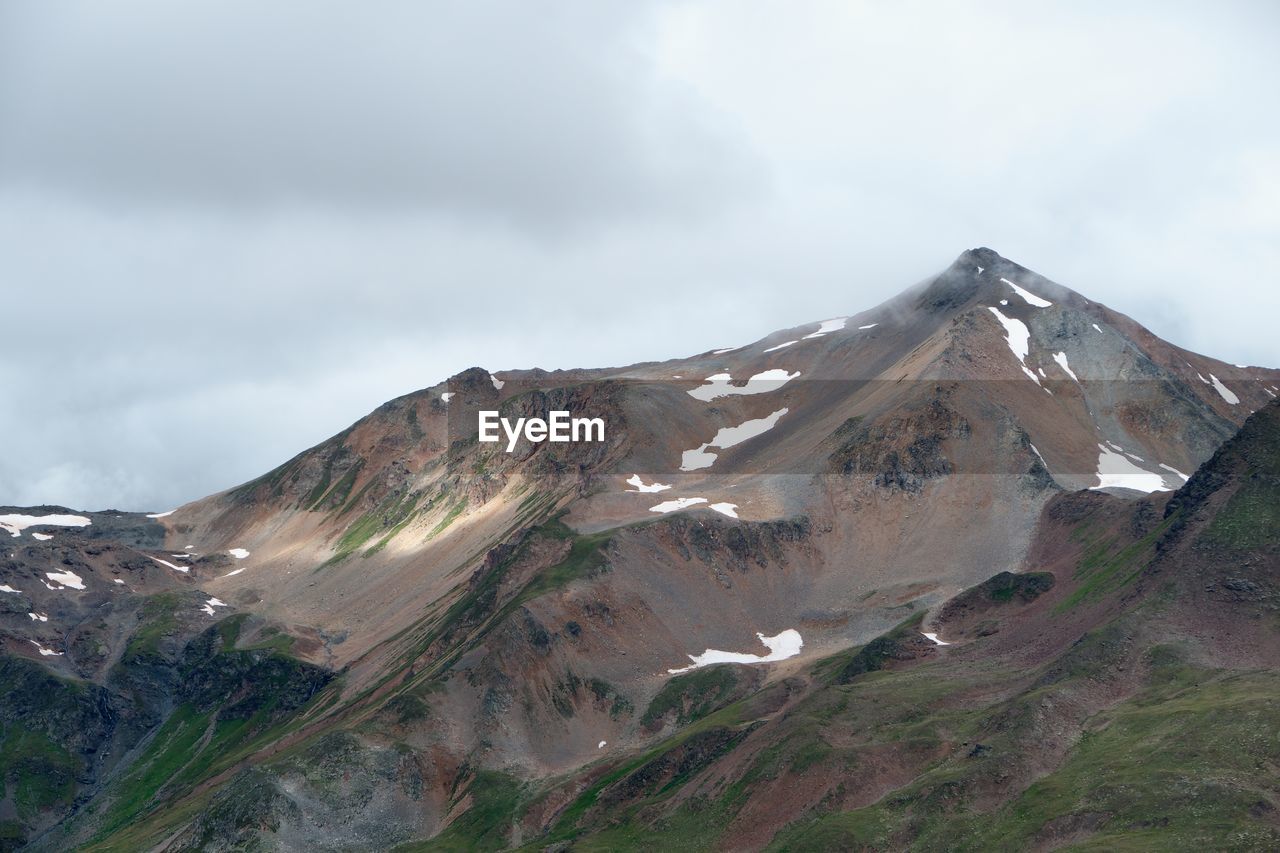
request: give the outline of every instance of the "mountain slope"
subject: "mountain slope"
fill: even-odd
[[[867,645],[823,660],[740,699],[750,669],[728,665],[671,682],[645,713],[668,724],[657,747],[519,804],[494,825],[515,824],[510,841],[572,842],[572,850],[682,848],[810,850],[887,849],[956,850],[1029,849],[1272,849],[1280,842],[1275,765],[1280,758],[1280,523],[1271,504],[1259,515],[1257,493],[1280,484],[1280,404],[1260,410],[1175,496],[1129,500],[1084,493],[1058,495],[1046,506],[1024,574],[997,576],[948,602],[931,626],[946,646],[921,635],[921,612]]]
[[[73,784],[56,793],[21,793],[32,774],[10,769],[10,837],[122,850],[165,840],[170,849],[255,842],[333,849],[443,835],[466,847],[603,830],[597,813],[616,813],[581,801],[594,785],[645,757],[671,756],[607,802],[639,805],[622,824],[655,831],[646,813],[675,820],[674,780],[695,802],[713,796],[684,784],[707,762],[739,760],[805,702],[847,702],[836,673],[969,653],[935,646],[913,629],[873,650],[848,651],[920,614],[1004,656],[1000,665],[1005,698],[1029,688],[1002,668],[1024,659],[1041,667],[1065,654],[1054,631],[1016,633],[954,595],[1002,572],[1045,565],[1058,581],[1026,609],[1054,606],[1096,622],[1134,588],[1131,577],[1150,548],[1173,548],[1199,515],[1267,521],[1266,490],[1240,499],[1246,509],[1225,514],[1198,473],[1171,503],[1179,512],[1159,517],[1170,491],[1277,392],[1280,371],[1235,368],[1164,343],[1125,317],[981,248],[965,253],[942,274],[867,313],[777,333],[737,349],[612,370],[505,371],[497,378],[478,368],[396,400],[261,478],[153,519],[102,512],[80,527],[22,526],[0,582],[20,592],[0,594],[7,659],[23,659],[6,679],[59,678],[69,697],[99,690],[100,733],[69,714],[44,727],[53,766],[73,767]],[[514,418],[557,410],[604,418],[605,441],[547,445],[520,440],[513,451],[476,441],[476,411],[490,408]],[[722,835],[760,844],[825,801],[832,790],[750,818],[795,786],[749,797]],[[891,743],[877,772],[884,785],[916,778],[930,754],[903,757]],[[711,649],[741,656],[793,656],[767,666],[694,667]],[[939,684],[895,682],[888,708]],[[1226,539],[1251,546],[1248,522],[1223,521]],[[63,565],[85,589],[44,582]],[[1069,744],[1050,745],[1037,760],[1056,762]],[[11,719],[6,738],[35,737]],[[1011,778],[1032,779],[1035,766],[1010,769]],[[254,681],[267,678],[273,691],[255,693]]]

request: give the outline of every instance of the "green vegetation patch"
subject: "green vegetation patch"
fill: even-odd
[[[1007,603],[1016,600],[1025,603],[1032,601],[1053,587],[1055,577],[1049,572],[1035,572],[1020,574],[1001,571],[980,586],[991,600],[998,603]]]
[[[419,494],[406,492],[389,495],[373,510],[361,516],[349,525],[336,544],[334,554],[321,568],[341,562],[380,533],[388,533],[391,537],[408,522],[417,506]],[[372,550],[377,551],[385,541]]]
[[[445,516],[429,533],[427,537],[428,540],[433,539],[449,527],[464,512],[468,505],[468,500],[464,497],[455,501],[450,507]]]
[[[398,851],[488,851],[505,849],[508,845],[507,839],[523,798],[523,785],[513,777],[496,771],[480,770],[456,789],[453,798],[455,803],[468,796],[471,801],[470,807],[437,837],[427,842],[399,847]]]
[[[1155,647],[1146,656],[1152,668],[1148,688],[1092,719],[1061,765],[992,812],[977,811],[972,805],[974,794],[988,784],[995,767],[985,755],[1007,756],[1024,750],[1039,730],[1028,723],[1052,688],[1036,688],[985,714],[987,720],[977,730],[956,729],[967,738],[982,737],[985,744],[942,761],[865,809],[805,816],[777,834],[770,850],[909,849],[927,851],[1023,850],[1067,842],[1072,850],[1175,850],[1276,849],[1280,838],[1273,816],[1278,789],[1271,771],[1280,761],[1280,675],[1269,672],[1228,673],[1190,667],[1175,647]],[[1089,646],[1114,639],[1113,632],[1103,629]],[[884,674],[888,686],[914,672]]]
[[[181,605],[181,596],[175,592],[163,592],[149,597],[145,600],[139,613],[139,626],[130,638],[122,656],[122,663],[129,664],[144,658],[154,658],[160,654],[160,645],[163,639],[177,629],[177,619],[175,614]]]
[[[130,837],[125,846],[134,843],[131,827],[162,802],[174,803],[201,781],[229,767],[298,724],[300,712],[332,677],[328,671],[289,657],[270,648],[234,649],[245,620],[237,614],[206,630],[188,644],[178,665],[179,704],[152,736],[140,757],[111,786],[107,795],[108,807],[96,837],[110,849],[117,844],[109,839],[119,831]]]
[[[331,462],[327,464],[321,481],[304,500],[304,507],[310,510],[335,509],[343,506],[348,499],[355,482],[364,465],[364,460],[360,459],[355,461],[330,489],[329,487],[331,476]]]
[[[1225,505],[1215,516],[1203,535],[1203,540],[1212,545],[1219,545],[1241,550],[1273,548],[1280,542],[1280,480],[1260,475],[1247,481],[1230,497]]]
[[[0,727],[0,779],[19,817],[29,820],[39,812],[58,805],[69,806],[76,790],[75,778],[80,762],[43,732],[27,729],[15,724]]]
[[[1276,849],[1280,844],[1280,831],[1268,817],[1278,790],[1266,768],[1280,764],[1280,676],[1274,673],[1229,674],[1204,672],[1190,685],[1186,668],[1179,667],[1152,688],[1102,715],[1082,738],[1061,768],[1035,783],[1004,810],[985,835],[990,846],[1020,846],[1053,820],[1076,815],[1100,816],[1092,837],[1079,849],[1136,850]]]
[[[1139,576],[1153,557],[1155,543],[1176,520],[1177,515],[1171,515],[1141,539],[1125,545],[1121,536],[1098,536],[1087,540],[1084,551],[1075,573],[1075,578],[1081,581],[1076,590],[1055,608],[1055,613],[1061,613],[1085,603],[1099,599],[1111,592],[1125,587]]]
[[[642,725],[652,730],[660,727],[669,714],[674,712],[676,724],[682,726],[701,718],[722,706],[731,699],[739,683],[735,668],[730,665],[718,665],[700,668],[671,678],[651,701],[641,718]]]

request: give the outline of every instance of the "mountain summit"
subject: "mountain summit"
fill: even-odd
[[[640,829],[698,821],[697,803],[716,803],[697,844],[753,848],[788,837],[827,804],[849,812],[942,765],[986,730],[976,717],[937,718],[910,754],[859,727],[883,725],[909,736],[902,696],[945,702],[910,672],[943,661],[938,683],[974,696],[983,648],[1006,669],[1071,666],[1071,644],[1111,621],[1139,582],[1146,591],[1197,531],[1216,531],[1244,549],[1262,547],[1239,527],[1252,511],[1274,544],[1267,492],[1239,499],[1255,509],[1223,515],[1218,475],[1201,469],[1255,412],[1280,394],[1280,371],[1232,366],[1164,342],[1130,319],[983,248],[963,252],[948,269],[874,309],[777,332],[753,343],[619,369],[489,372],[479,367],[387,403],[347,429],[247,484],[154,516],[0,508],[13,553],[0,574],[5,682],[14,697],[3,743],[41,756],[37,770],[9,759],[11,834],[47,850],[74,843],[189,850],[261,843],[291,850],[386,846],[427,837],[469,848],[565,842],[601,831],[604,846],[638,843]],[[531,431],[487,442],[481,412],[510,424],[554,421],[557,412],[602,422],[599,439],[553,442]],[[994,807],[1023,795],[1042,769],[1012,760],[1001,784],[975,779]],[[861,689],[869,673],[901,668],[902,691],[878,718]],[[875,814],[882,843],[924,836],[912,816]],[[1104,824],[1045,813],[1046,838],[1084,837]],[[788,799],[776,782],[803,764],[823,783]],[[1112,700],[1071,693],[1070,731]],[[1269,602],[1272,579],[1231,576],[1214,588],[1255,590]],[[1003,701],[1032,696],[1034,683],[992,676]],[[868,766],[854,795],[829,758]],[[1070,760],[1068,741],[1045,746],[1045,768]],[[847,698],[868,714],[857,726],[833,709]],[[1132,681],[1108,694],[1117,703],[1145,688]],[[1245,433],[1269,433],[1275,403]],[[770,753],[793,763],[760,769]],[[789,717],[805,707],[811,729]]]

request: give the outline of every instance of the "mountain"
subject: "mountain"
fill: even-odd
[[[1263,781],[1274,762],[1276,515],[1277,370],[1236,367],[1168,345],[1132,320],[985,249],[973,249],[939,275],[874,309],[673,361],[602,370],[467,372],[392,402],[256,480],[163,514],[79,513],[66,508],[0,509],[11,550],[0,570],[0,681],[4,686],[0,844],[35,849],[362,849],[417,843],[447,849],[644,846],[806,849],[1109,846],[1121,832],[1171,844],[1274,845],[1276,792]],[[480,411],[515,421],[562,411],[603,422],[598,442],[478,441]],[[1197,779],[1173,778],[1200,764],[1222,774],[1209,790]],[[1186,803],[1198,796],[1216,823],[1206,830]],[[1085,791],[1099,772],[1117,789]]]

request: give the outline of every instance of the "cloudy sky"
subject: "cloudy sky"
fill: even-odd
[[[0,8],[0,455],[0,504],[60,503],[80,508],[164,509],[255,476],[397,395],[432,384],[463,368],[603,366],[678,356],[755,339],[773,329],[864,309],[945,266],[963,249],[983,244],[1132,316],[1175,343],[1234,362],[1280,366],[1280,110],[1280,6],[1272,2],[749,2],[420,2],[8,0]]]

